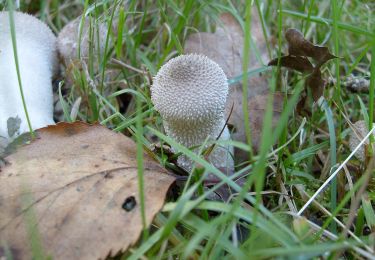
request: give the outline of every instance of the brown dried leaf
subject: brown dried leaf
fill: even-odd
[[[323,95],[325,86],[326,85],[326,81],[323,78],[320,69],[316,69],[307,77],[306,81],[306,85],[310,88],[312,95],[314,101],[316,101]]]
[[[252,146],[257,151],[261,143],[261,139],[263,126],[263,121],[267,105],[267,101],[269,97],[269,94],[261,94],[263,95],[258,95],[252,98],[248,104],[249,122],[251,130]],[[279,92],[275,92],[273,99],[273,110],[272,127],[274,128],[277,124],[283,110],[284,93]],[[245,130],[245,127],[236,129],[236,130],[232,135],[233,139],[240,142],[247,143]],[[249,156],[248,152],[238,149],[236,152],[236,160],[243,162],[248,160]]]
[[[304,38],[302,33],[296,29],[288,29],[285,34],[289,47],[289,55],[280,58],[280,65],[292,69],[305,73],[311,73],[306,80],[306,86],[308,86],[311,91],[314,101],[317,101],[323,94],[326,83],[321,74],[320,67],[329,60],[337,57],[330,53],[327,47],[315,45]],[[278,58],[270,61],[268,65],[274,66],[278,65]],[[306,100],[304,97],[299,103],[298,107],[301,109],[304,105]],[[313,66],[306,56],[314,59],[317,63]]]
[[[215,33],[200,32],[189,35],[185,43],[185,53],[200,53],[205,55],[219,64],[224,71],[227,77],[231,78],[242,73],[242,50],[243,34],[241,26],[238,23],[233,16],[228,13],[225,13],[220,16],[220,21],[218,22],[218,26]]]
[[[38,130],[39,138],[30,144],[20,148],[16,153],[6,157],[7,165],[0,170],[0,258],[4,257],[6,250],[5,245],[10,251],[15,259],[31,259],[30,237],[27,231],[29,225],[35,224],[27,220],[27,215],[32,211],[37,222],[37,227],[45,254],[57,259],[93,259],[104,258],[109,255],[113,256],[120,251],[123,251],[136,242],[142,229],[137,176],[136,146],[132,140],[122,135],[111,131],[100,125],[89,126],[83,123],[62,123]],[[166,192],[175,179],[145,153],[144,161],[145,199],[147,224],[149,224],[163,205]]]
[[[215,33],[209,33],[201,32],[190,35],[185,43],[185,53],[199,53],[205,55],[219,64],[224,71],[227,77],[230,78],[237,76],[243,73],[243,46],[244,36],[242,28],[235,18],[230,13],[223,13],[220,17]],[[226,114],[228,117],[233,105],[233,111],[229,119],[228,123],[233,126],[238,132],[233,135],[234,140],[242,141],[246,139],[243,131],[244,125],[242,103],[242,84],[238,83],[230,86],[229,94],[226,109]],[[257,10],[254,8],[252,13],[251,34],[255,44],[258,48],[263,60],[267,60],[266,42],[264,37],[260,19]],[[268,92],[268,84],[267,77],[263,75],[250,77],[248,83],[248,102],[251,103],[253,98],[258,95],[264,94]],[[254,53],[252,52],[249,59],[249,70],[262,66],[255,57]],[[235,157],[238,161],[240,151],[235,149]]]
[[[290,69],[296,70],[302,73],[310,73],[312,72],[314,68],[310,61],[305,57],[287,55],[289,56],[284,56],[280,57],[280,66],[286,67]],[[278,64],[278,58],[271,60],[268,64],[268,66],[277,66]]]
[[[318,63],[317,67],[319,67],[327,61],[337,57],[330,53],[328,48],[326,47],[315,45],[309,41],[304,38],[302,33],[296,29],[291,28],[286,31],[285,36],[288,42],[289,46],[289,55],[300,56],[305,56],[313,58]]]

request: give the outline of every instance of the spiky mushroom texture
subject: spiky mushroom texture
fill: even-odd
[[[223,71],[219,65],[205,56],[196,54],[190,54],[188,55],[182,55],[172,59],[162,66],[155,77],[151,89],[152,100],[156,109],[161,115],[166,133],[180,143],[189,148],[201,145],[208,138],[214,141],[219,135],[223,128],[225,129],[219,139],[226,140],[230,139],[230,135],[225,123],[224,111],[228,92],[228,86],[227,79]],[[233,160],[231,156],[232,150],[229,146],[216,146],[209,156],[210,163],[219,168],[225,168],[230,172],[233,168]],[[189,171],[192,169],[193,164],[191,160],[185,156],[180,156],[178,160],[178,165]]]
[[[350,150],[353,151],[359,144],[362,140],[369,132],[366,122],[363,120],[361,120],[356,122],[353,126],[354,128],[350,135],[349,144]],[[365,145],[369,146],[369,140],[367,139],[364,144],[364,145],[359,148],[355,154],[355,155],[360,161],[364,162],[366,157],[365,154]],[[373,123],[373,127],[375,127],[375,123]],[[373,149],[375,149],[375,145],[374,144]],[[375,134],[374,132],[374,136],[375,138]]]
[[[22,85],[26,103],[32,127],[35,129],[43,127],[50,124],[54,124],[53,117],[53,109],[52,78],[58,67],[56,47],[56,38],[47,25],[30,15],[18,12],[14,12],[14,21],[16,37],[18,60]],[[28,131],[27,121],[22,103],[17,76],[12,41],[9,18],[9,12],[0,12],[0,119],[0,136],[10,139],[16,137],[17,135]],[[13,135],[8,129],[7,122],[9,118],[17,118],[21,119],[19,130]]]

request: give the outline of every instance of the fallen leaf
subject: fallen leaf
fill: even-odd
[[[265,94],[263,95],[259,95],[253,98],[249,104],[249,121],[251,129],[252,135],[252,143],[254,147],[259,147],[261,143],[262,132],[263,128],[263,120],[265,115],[269,94]],[[275,128],[278,122],[280,117],[283,110],[284,96],[286,94],[279,92],[275,92],[273,96],[273,111],[272,124],[272,128]],[[244,136],[245,134],[244,132],[239,136]],[[245,153],[241,153],[241,155],[245,155]],[[243,142],[247,142],[244,139]],[[246,155],[248,159],[248,154],[246,154]],[[243,157],[244,160],[246,157]]]
[[[286,31],[285,36],[289,46],[288,51],[289,55],[300,56],[304,56],[311,57],[321,65],[331,59],[336,58],[336,56],[330,53],[328,47],[323,46],[315,45],[309,41],[304,38],[302,33],[296,29],[291,28]],[[318,64],[317,67],[321,67]]]
[[[136,146],[132,139],[111,131],[100,125],[88,125],[84,123],[59,123],[59,124],[38,130],[38,139],[25,146],[18,148],[17,152],[5,158],[7,163],[0,171],[0,258],[4,257],[7,251],[11,253],[15,259],[32,259],[29,229],[36,225],[42,247],[46,256],[50,256],[54,259],[96,259],[114,255],[125,250],[136,242],[142,230],[137,171]],[[163,204],[166,193],[175,178],[145,153],[144,158],[144,180],[146,219],[148,226]],[[30,221],[28,215],[35,215],[35,222]]]
[[[200,53],[205,55],[220,65],[228,78],[236,76],[242,72],[242,44],[243,34],[240,26],[235,19],[228,14],[221,15],[219,23],[215,33],[200,32],[189,35],[184,46],[185,53]]]
[[[323,95],[325,86],[326,85],[326,81],[323,78],[320,69],[316,69],[306,78],[306,82],[305,83],[310,89],[313,99],[315,102]]]
[[[244,36],[242,28],[235,18],[230,13],[225,13],[220,16],[215,33],[210,33],[202,32],[191,34],[187,39],[185,43],[185,53],[196,53],[203,54],[218,63],[225,73],[228,79],[241,75],[243,72],[243,46]],[[241,82],[230,86],[226,109],[226,116],[228,117],[233,105],[233,110],[228,122],[231,125],[233,125],[236,131],[231,137],[237,141],[246,141],[244,130],[244,118],[242,104],[243,91]],[[262,60],[267,60],[268,56],[266,48],[266,42],[264,37],[260,18],[255,7],[252,12],[251,35],[255,44],[258,48]],[[248,103],[251,104],[256,96],[266,94],[269,90],[267,77],[265,75],[251,76],[248,81]],[[251,50],[249,60],[250,62],[248,70],[258,68],[263,66],[255,57],[253,50]],[[241,162],[243,151],[235,148],[235,158],[237,162]],[[257,149],[256,145],[254,148]]]
[[[304,38],[302,33],[296,29],[291,28],[286,31],[285,36],[288,42],[288,49],[289,55],[280,57],[280,66],[295,70],[304,73],[311,73],[306,79],[305,84],[311,91],[314,101],[316,101],[323,95],[326,82],[323,78],[320,69],[323,64],[329,60],[337,57],[329,52],[329,49],[326,47],[315,45]],[[269,66],[277,66],[279,58],[275,58],[268,63]],[[301,98],[298,107],[302,108],[305,106],[306,98]],[[307,57],[310,57],[317,62],[314,67]]]
[[[287,55],[289,56],[284,56],[280,57],[280,66],[285,67],[298,71],[302,73],[310,73],[312,72],[314,68],[310,61],[305,57]],[[270,66],[277,66],[278,64],[278,59],[273,59],[267,64]]]

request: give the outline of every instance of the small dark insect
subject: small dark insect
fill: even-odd
[[[124,201],[122,205],[122,209],[123,209],[128,212],[132,210],[136,205],[137,204],[136,200],[134,196],[129,196],[131,197],[127,197]]]

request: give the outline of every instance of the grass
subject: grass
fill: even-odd
[[[30,12],[42,19],[57,33],[66,23],[84,13],[91,17],[88,21],[92,28],[90,56],[85,66],[73,66],[66,70],[59,84],[59,96],[64,116],[60,120],[73,121],[72,114],[79,120],[90,122],[98,121],[111,128],[132,137],[137,143],[137,157],[141,197],[146,192],[143,187],[143,151],[150,152],[150,144],[157,142],[170,145],[177,151],[191,158],[202,170],[201,178],[191,178],[181,190],[177,200],[170,199],[155,219],[152,228],[146,228],[138,243],[128,252],[119,257],[125,259],[154,258],[158,259],[183,258],[219,259],[224,258],[244,259],[285,258],[334,258],[339,256],[350,259],[373,257],[375,222],[374,204],[375,190],[373,155],[370,150],[367,162],[361,162],[353,158],[338,173],[336,180],[330,183],[302,213],[306,218],[299,216],[298,212],[325,181],[343,162],[349,155],[348,136],[351,131],[349,121],[366,120],[371,128],[374,121],[375,61],[371,57],[375,55],[375,20],[373,12],[375,5],[370,1],[270,1],[245,1],[183,1],[160,0],[156,1],[84,1],[72,0],[68,1],[21,1],[19,9]],[[263,33],[267,32],[267,50],[271,60],[286,52],[285,28],[299,28],[313,43],[327,45],[332,53],[341,58],[324,65],[324,79],[335,78],[337,84],[327,87],[320,105],[309,104],[310,115],[301,115],[295,109],[304,86],[304,76],[284,69],[262,67],[248,70],[249,58],[243,60],[244,73],[229,79],[229,84],[244,83],[244,111],[246,116],[247,90],[247,80],[261,72],[269,76],[269,87],[272,92],[281,90],[285,93],[284,108],[277,125],[272,129],[272,94],[267,103],[260,148],[258,152],[253,151],[248,119],[244,118],[248,143],[231,143],[249,153],[249,162],[237,168],[233,176],[226,176],[202,157],[165,135],[160,116],[154,109],[150,97],[151,78],[167,60],[182,53],[185,40],[189,34],[199,31],[214,32],[219,13],[230,12],[240,21],[246,31],[244,53],[250,52],[251,60],[261,57],[249,37],[252,18],[250,8],[255,8],[261,13]],[[349,92],[340,82],[351,73],[364,77],[370,73],[369,94]],[[225,184],[234,190],[229,202],[207,201],[207,197]],[[102,23],[107,27],[104,55],[96,55],[94,47],[100,37],[96,37],[98,23]],[[209,172],[222,179],[209,190],[202,190],[203,177]],[[154,152],[153,156],[168,169],[176,169],[164,154]],[[233,180],[242,175],[247,176],[243,187]],[[77,113],[71,113],[78,98],[82,100]],[[10,7],[0,1],[0,10]],[[145,206],[141,199],[142,213]],[[145,216],[141,214],[145,226]]]
[[[35,137],[33,129],[31,123],[26,105],[22,84],[22,80],[21,78],[19,66],[17,49],[16,34],[14,22],[13,8],[14,9],[12,1],[7,2],[10,7],[9,18],[9,22],[11,30],[12,44],[14,56],[14,59],[16,67],[17,78],[21,97],[23,106],[27,121],[27,123],[31,137],[33,138]]]

